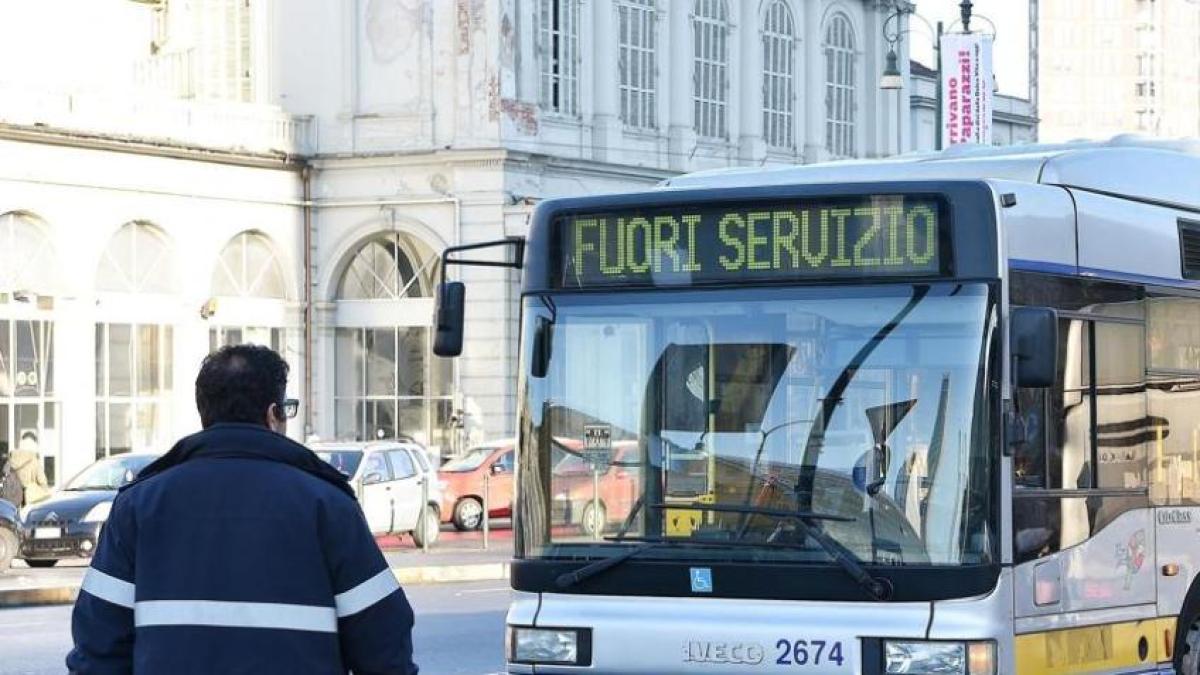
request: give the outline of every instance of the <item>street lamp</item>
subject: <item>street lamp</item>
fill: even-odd
[[[898,58],[893,44],[889,49],[886,59],[886,65],[880,81],[880,89],[885,90],[899,90],[903,88],[903,78],[898,66]]]
[[[894,6],[894,11],[885,20],[882,28],[883,36],[889,47],[885,68],[882,74],[879,86],[881,90],[899,90],[903,88],[903,79],[898,64],[896,45],[905,35],[911,33],[911,29],[901,29],[900,20],[906,14],[922,21],[934,36],[933,40],[936,95],[935,112],[936,150],[942,150],[942,125],[943,88],[941,73],[941,43],[944,30],[942,21],[937,22],[936,32],[927,19],[915,12],[908,3],[898,2]],[[983,19],[991,26],[993,40],[997,32],[994,23],[984,15],[973,15],[973,0],[962,0],[959,5],[961,18],[956,24],[961,21],[964,33],[970,33],[970,23],[973,17]],[[894,32],[889,32],[889,27],[894,20],[896,24]]]

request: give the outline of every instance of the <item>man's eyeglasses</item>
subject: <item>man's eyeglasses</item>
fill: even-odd
[[[295,418],[298,413],[300,403],[298,399],[289,399],[284,400],[279,406],[285,418],[290,419]]]

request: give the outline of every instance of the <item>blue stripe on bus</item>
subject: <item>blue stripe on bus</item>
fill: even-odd
[[[1015,270],[1091,278],[1100,280],[1121,281],[1135,284],[1196,290],[1200,290],[1200,281],[1176,279],[1108,270],[1098,268],[1080,267],[1068,264],[1020,259],[1010,259],[1010,268]]]

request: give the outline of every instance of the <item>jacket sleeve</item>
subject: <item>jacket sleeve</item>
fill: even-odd
[[[96,552],[83,580],[72,614],[72,631],[74,647],[67,657],[66,664],[69,672],[84,675],[112,675],[133,673],[132,656],[134,641],[134,604],[135,600],[134,571],[134,542],[136,533],[126,494],[120,494],[115,501],[108,520],[103,528]]]
[[[340,645],[344,664],[356,675],[417,675],[418,669],[412,659],[414,615],[405,595],[368,528],[365,518],[356,501],[339,498],[335,504],[328,505],[322,526],[326,558],[334,587]]]

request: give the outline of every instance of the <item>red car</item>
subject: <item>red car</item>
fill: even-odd
[[[593,466],[577,452],[564,451],[552,470],[551,488],[553,493],[552,524],[566,526],[578,525],[586,535],[592,536],[598,527],[602,533],[609,524],[623,522],[631,511],[640,491],[640,476],[636,442],[616,442],[613,447],[612,463],[593,476]],[[594,495],[594,487],[598,487],[598,499]]]
[[[494,517],[511,517],[513,497],[513,476],[515,464],[515,443],[510,439],[472,448],[465,454],[444,464],[439,470],[438,475],[442,488],[442,496],[440,512],[442,521],[451,523],[460,531],[479,529],[482,522],[483,507],[484,477],[489,475],[488,488],[489,516]]]

